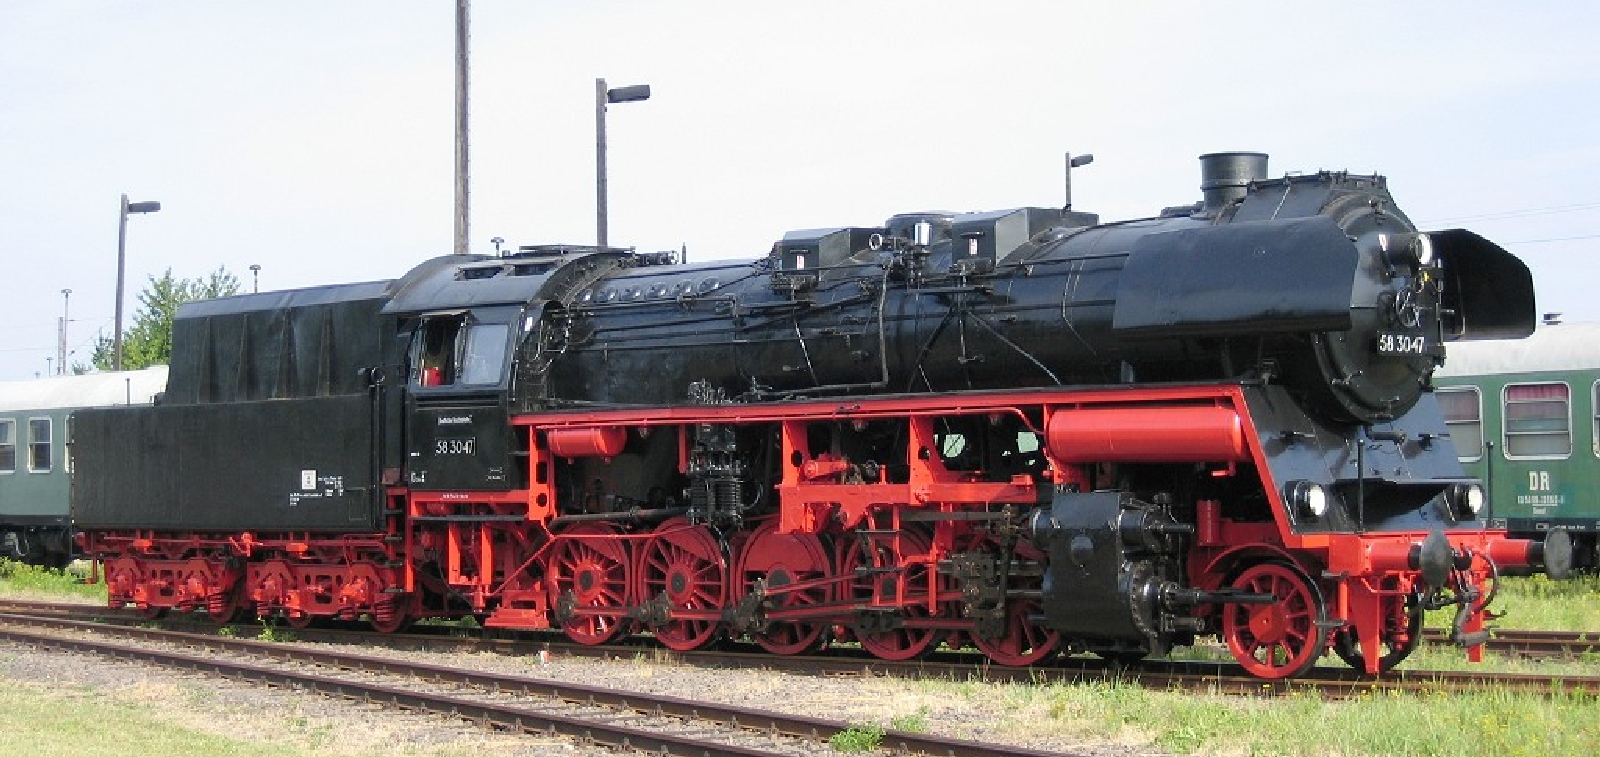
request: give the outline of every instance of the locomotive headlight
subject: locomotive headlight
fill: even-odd
[[[1328,506],[1328,498],[1326,490],[1321,485],[1310,481],[1299,480],[1289,482],[1285,487],[1285,498],[1290,507],[1300,513],[1320,518],[1326,513]]]
[[[1459,516],[1465,519],[1474,519],[1478,517],[1486,503],[1486,495],[1481,485],[1474,483],[1460,483],[1452,486],[1448,493],[1448,499],[1451,506]]]
[[[1393,235],[1383,234],[1378,235],[1378,243],[1386,261],[1391,266],[1415,267],[1421,269],[1434,267],[1436,260],[1436,254],[1429,235],[1422,233],[1402,233]]]
[[[1412,244],[1413,254],[1419,266],[1426,268],[1433,267],[1436,261],[1436,254],[1428,234],[1417,234]]]

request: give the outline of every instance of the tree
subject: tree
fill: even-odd
[[[201,279],[175,279],[169,267],[160,278],[150,277],[148,286],[138,295],[141,307],[134,315],[132,325],[123,332],[122,367],[128,370],[169,363],[172,350],[172,327],[178,307],[185,302],[233,295],[239,293],[240,281],[223,266]],[[113,363],[114,339],[109,336],[101,336],[96,343],[92,358],[93,365],[102,370],[110,370]]]

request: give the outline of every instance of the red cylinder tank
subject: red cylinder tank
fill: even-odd
[[[547,445],[551,453],[559,457],[614,457],[623,450],[626,440],[626,430],[618,425],[598,427],[562,428],[549,430],[546,434]]]
[[[1217,406],[1143,406],[1133,407],[1077,409],[1057,411],[1050,419],[1047,428],[1048,449],[1053,456],[1065,462],[1218,462],[1243,461],[1249,458],[1242,421],[1233,409]]]

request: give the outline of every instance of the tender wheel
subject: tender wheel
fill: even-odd
[[[912,531],[905,531],[900,535],[898,552],[889,537],[881,536],[864,540],[851,533],[843,536],[840,575],[854,577],[849,589],[851,599],[870,613],[883,613],[887,628],[859,627],[853,634],[866,651],[882,659],[897,661],[913,659],[929,652],[944,635],[942,630],[898,625],[901,621],[928,617],[927,601],[930,584],[929,567],[926,562],[910,562],[926,556],[931,546],[927,537]],[[903,571],[905,594],[901,596],[898,577]]]
[[[168,613],[168,608],[164,607],[150,606],[136,608],[137,615],[141,618],[147,620],[156,620],[164,618]]]
[[[1284,563],[1264,563],[1248,569],[1232,583],[1240,592],[1272,594],[1280,600],[1271,604],[1228,604],[1223,607],[1223,637],[1230,651],[1250,674],[1267,679],[1288,678],[1305,673],[1321,654],[1325,645],[1325,637],[1316,622],[1325,618],[1325,609],[1318,594],[1298,569]]]
[[[770,589],[834,576],[827,551],[818,536],[802,533],[780,534],[774,521],[758,528],[746,542],[740,562],[741,593],[749,593],[757,579],[762,579]],[[826,644],[830,623],[822,620],[808,622],[775,620],[762,632],[750,635],[758,645],[770,652],[787,655],[800,654],[817,650]],[[831,592],[826,584],[809,589],[779,594],[769,601],[768,613],[779,612],[828,603]]]
[[[673,518],[662,523],[640,552],[637,566],[635,591],[639,601],[649,602],[664,594],[671,612],[716,613],[714,618],[674,617],[652,629],[658,640],[671,649],[686,651],[701,648],[715,639],[720,623],[720,612],[725,604],[727,571],[725,558],[717,541],[708,528],[691,524],[687,519]]]
[[[390,634],[399,632],[410,626],[410,619],[403,611],[397,610],[385,619],[376,614],[369,615],[369,622],[373,629],[379,633]]]
[[[214,623],[218,625],[225,625],[239,621],[245,613],[243,608],[236,600],[234,596],[230,595],[225,597],[208,598],[206,609],[207,617]]]
[[[625,541],[615,538],[620,532],[609,524],[581,523],[563,533],[552,550],[548,565],[551,605],[560,608],[564,597],[571,595],[578,609],[590,608],[614,611],[603,615],[575,615],[561,623],[562,630],[575,642],[587,645],[603,644],[616,638],[624,631],[623,614],[627,609],[630,559]]]
[[[1378,672],[1382,673],[1391,670],[1410,655],[1420,645],[1422,636],[1423,614],[1413,598],[1393,595],[1387,595],[1380,598],[1383,627],[1380,641],[1382,653],[1379,658]],[[1362,672],[1367,672],[1366,660],[1355,629],[1348,627],[1337,632],[1333,639],[1333,649],[1340,658],[1353,668]]]
[[[1007,666],[1022,667],[1033,665],[1056,651],[1059,640],[1059,632],[1033,623],[1029,618],[1043,613],[1040,599],[1014,599],[1007,602],[1002,618],[1005,624],[1003,632],[998,636],[987,638],[976,632],[968,634],[974,646],[996,663]],[[1013,551],[1014,560],[1019,563],[1044,564],[1045,554],[1031,545],[1019,541]],[[1013,576],[1011,583],[1014,588],[1036,591],[1042,589],[1042,576]]]
[[[288,612],[285,612],[283,616],[285,624],[294,629],[299,630],[303,630],[313,627],[317,622],[317,617],[309,613],[302,612],[297,614]]]

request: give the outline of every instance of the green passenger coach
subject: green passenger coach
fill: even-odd
[[[1600,391],[1600,324],[1543,325],[1529,339],[1450,343],[1445,365],[1435,373],[1436,392],[1459,456],[1469,473],[1482,479],[1489,492],[1489,524],[1519,535],[1538,538],[1551,529],[1568,530],[1573,538],[1576,564],[1593,567],[1598,563],[1597,535],[1600,531]]]
[[[167,366],[160,366],[143,370],[55,377],[0,383],[0,556],[35,564],[59,567],[70,561],[73,550],[69,508],[71,460],[71,413],[78,408],[150,403],[166,386]]]

